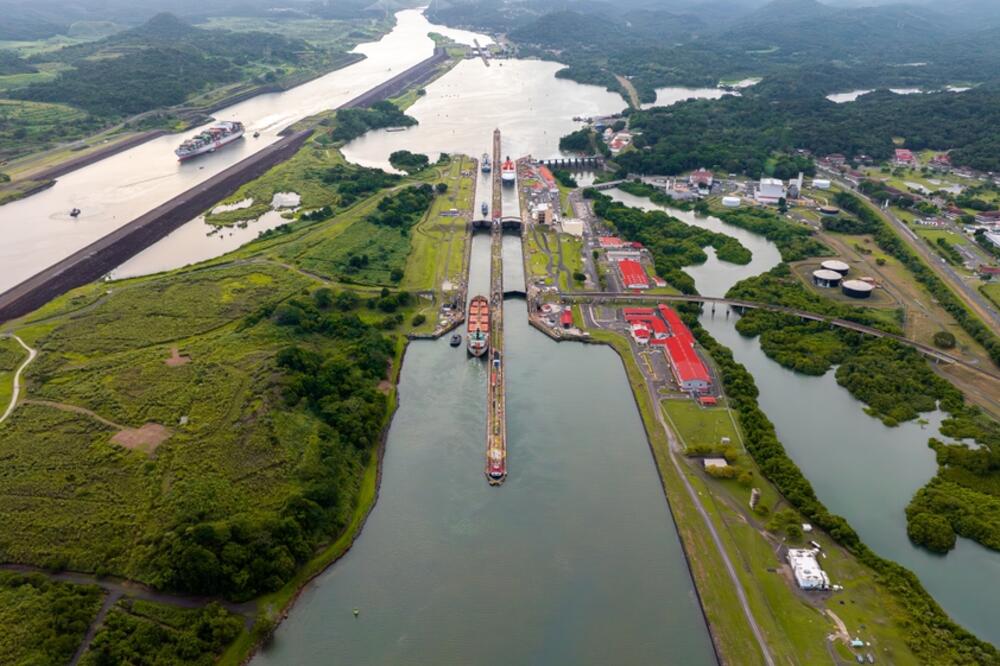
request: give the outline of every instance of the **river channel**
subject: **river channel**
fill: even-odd
[[[364,60],[281,93],[264,94],[214,113],[216,118],[242,121],[247,128],[247,137],[220,151],[180,164],[172,151],[183,140],[201,130],[161,137],[60,177],[53,187],[27,198],[0,207],[0,268],[0,293],[103,236],[279,139],[278,133],[297,120],[340,105],[432,55],[434,44],[427,33],[439,32],[459,42],[471,44],[475,34],[430,24],[418,10],[398,11],[394,29],[378,41],[360,45],[354,50],[367,56]],[[217,238],[196,238],[221,249],[219,254],[231,248]],[[68,213],[76,207],[83,212],[75,221]],[[490,39],[478,34],[480,44]],[[260,132],[260,138],[252,138],[253,132]]]
[[[926,443],[931,436],[951,442],[938,431],[943,415],[939,411],[922,415],[927,423],[908,422],[892,429],[863,413],[864,406],[836,382],[833,371],[819,378],[789,371],[765,356],[757,339],[745,339],[734,330],[735,315],[726,316],[722,307],[713,316],[707,308],[700,322],[717,340],[731,349],[736,359],[751,371],[760,390],[760,406],[775,424],[780,441],[814,487],[818,496],[832,512],[844,516],[873,551],[912,570],[939,604],[960,624],[994,645],[1000,643],[1000,554],[960,537],[956,549],[941,557],[912,545],[907,536],[904,511],[914,493],[930,479],[936,471],[935,455]],[[710,250],[707,264],[685,269],[695,280],[699,293],[720,297],[738,280],[769,270],[781,260],[776,247],[766,239],[713,218],[659,206],[615,189],[607,193],[619,201],[646,209],[660,208],[685,221],[738,238],[754,255],[748,267],[719,262]]]

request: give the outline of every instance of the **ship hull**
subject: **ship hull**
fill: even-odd
[[[240,130],[228,136],[222,137],[217,140],[203,146],[192,151],[177,155],[179,161],[183,162],[205,154],[214,152],[223,147],[238,140],[244,136],[244,130]]]

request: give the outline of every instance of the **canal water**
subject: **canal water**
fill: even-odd
[[[506,364],[508,376],[509,478],[501,488],[489,487],[484,477],[486,364],[441,340],[409,345],[399,387],[400,406],[389,431],[379,500],[352,551],[306,589],[271,643],[253,662],[258,666],[342,663],[359,664],[714,664],[713,650],[638,414],[619,360],[610,349],[554,342],[528,326],[523,300],[511,299],[505,305]],[[490,235],[474,236],[470,291],[488,289]]]
[[[751,371],[760,390],[760,406],[774,423],[780,440],[814,487],[818,496],[832,512],[844,516],[869,546],[880,555],[897,562],[916,573],[927,590],[956,621],[983,639],[1000,645],[1000,628],[994,619],[1000,616],[1000,555],[961,537],[955,550],[942,557],[914,546],[907,537],[904,510],[915,492],[936,473],[935,453],[926,445],[930,437],[951,441],[938,431],[944,415],[940,411],[921,415],[928,423],[909,422],[892,429],[864,413],[864,406],[836,382],[833,370],[821,377],[798,374],[782,367],[762,353],[758,339],[743,338],[735,329],[736,316],[719,307],[713,316],[707,307],[700,322],[716,339],[733,351],[734,357]],[[684,269],[694,278],[700,294],[722,297],[736,281],[767,271],[781,260],[775,245],[760,236],[727,224],[716,218],[661,206],[617,190],[607,192],[619,201],[645,209],[659,208],[686,222],[731,235],[741,241],[754,254],[750,266],[735,267],[711,257],[705,265]]]
[[[279,139],[278,133],[293,122],[345,102],[432,55],[434,44],[427,33],[439,32],[459,42],[471,44],[475,34],[430,24],[418,10],[407,10],[396,13],[396,27],[379,41],[360,45],[354,50],[365,55],[366,59],[282,93],[261,95],[214,113],[216,118],[242,121],[247,127],[247,137],[220,151],[180,164],[172,151],[185,138],[201,130],[159,138],[63,176],[51,189],[0,207],[0,268],[0,293],[103,236]],[[83,212],[76,220],[68,215],[73,207]],[[223,244],[218,239],[204,239],[205,243]],[[260,132],[260,138],[252,138],[253,132]],[[489,38],[479,35],[480,44]]]

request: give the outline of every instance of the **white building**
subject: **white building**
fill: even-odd
[[[762,178],[754,194],[755,200],[763,204],[777,204],[779,200],[787,197],[787,191],[783,182],[779,179],[767,178]]]
[[[830,590],[830,583],[827,574],[821,569],[816,556],[817,551],[813,549],[789,549],[787,553],[787,560],[793,571],[797,583],[802,590]]]
[[[827,179],[813,179],[812,184],[813,188],[821,190],[829,190],[831,186],[831,181]]]

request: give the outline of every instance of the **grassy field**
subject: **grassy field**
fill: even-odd
[[[847,588],[835,597],[805,595],[796,589],[776,552],[780,538],[764,530],[757,518],[746,509],[749,490],[734,481],[717,481],[704,475],[695,465],[682,464],[682,470],[700,496],[733,561],[756,620],[763,631],[778,663],[829,663],[827,636],[836,630],[835,624],[820,613],[827,606],[845,622],[849,631],[873,642],[873,651],[884,663],[919,664],[905,644],[907,623],[890,591],[878,585],[870,571],[833,544],[831,539],[814,531],[809,537],[820,541],[828,557],[821,561],[833,579]],[[653,413],[653,404],[627,342],[619,335],[604,330],[591,331],[592,338],[612,345],[622,357],[685,548],[690,555],[692,573],[724,661],[743,664],[763,663],[717,550],[668,456],[669,444]],[[665,401],[682,422],[681,430],[691,433],[706,433],[724,419],[719,410],[697,411]],[[778,493],[763,479],[750,460],[742,461],[754,471],[754,485],[762,490],[762,501],[773,512],[784,505]],[[708,415],[708,420],[702,424],[699,415]]]
[[[448,193],[436,199],[426,218],[413,228],[411,238],[413,250],[407,259],[404,279],[400,287],[416,291],[438,290],[447,280],[455,289],[463,278],[464,261],[468,239],[467,225],[471,215],[474,197],[475,179],[475,160],[469,157],[455,156],[446,167],[432,169],[437,172],[439,181],[448,185]],[[456,208],[460,215],[444,214]]]
[[[719,407],[703,407],[689,399],[672,399],[662,401],[663,409],[686,447],[701,445],[719,446],[722,438],[727,436],[735,446],[739,440],[729,408]]]
[[[206,29],[223,29],[239,32],[258,31],[281,35],[291,38],[302,39],[314,45],[339,51],[349,51],[359,43],[376,40],[393,26],[394,20],[391,15],[385,18],[345,20],[330,20],[313,18],[301,19],[273,20],[261,17],[228,16],[224,17],[212,17],[197,26]]]
[[[27,151],[36,152],[45,150],[60,143],[77,140],[99,129],[100,123],[94,120],[85,112],[66,105],[0,99],[0,161],[22,154]]]
[[[5,411],[12,395],[13,387],[13,378],[17,368],[23,361],[27,355],[21,346],[12,338],[0,337],[0,415]]]

